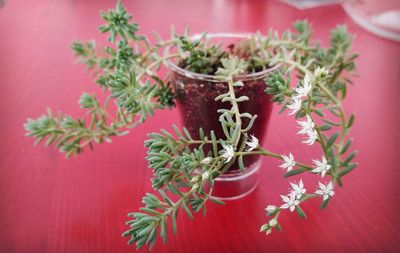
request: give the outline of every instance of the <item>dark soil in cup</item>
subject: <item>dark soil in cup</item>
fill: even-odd
[[[173,72],[172,75],[172,81],[174,85],[177,104],[179,108],[183,123],[190,133],[192,137],[198,139],[199,135],[198,129],[202,127],[207,135],[213,130],[218,138],[226,139],[219,121],[220,114],[216,111],[222,108],[229,109],[232,107],[229,102],[214,101],[216,97],[228,91],[228,84],[223,82],[212,82],[204,80],[195,79]],[[239,108],[241,112],[249,112],[250,114],[258,116],[253,127],[249,132],[262,141],[267,128],[272,108],[271,96],[264,92],[266,85],[263,78],[253,80],[243,81],[244,87],[235,87],[235,92],[237,97],[244,95],[250,97],[249,101],[239,103]],[[256,161],[260,156],[246,156],[244,159],[244,165],[247,167]],[[236,162],[228,171],[238,170],[239,168]],[[244,126],[247,126],[249,119],[243,119]]]

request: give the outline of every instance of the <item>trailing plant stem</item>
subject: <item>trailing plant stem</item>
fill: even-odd
[[[282,156],[280,154],[274,153],[263,148],[264,147],[259,147],[258,149],[260,150],[256,151],[247,151],[237,152],[236,151],[235,156],[246,155],[259,155],[268,156],[280,159],[281,160],[283,160]],[[296,161],[296,164],[299,166],[308,170],[312,170],[313,168],[309,165],[299,162]]]
[[[320,87],[323,92],[335,103],[339,111],[343,131],[341,135],[341,139],[339,143],[338,150],[342,150],[346,137],[348,133],[346,117],[342,104],[342,102],[335,97],[324,84],[320,83],[318,83],[318,87]],[[305,74],[309,73],[310,74],[312,73],[305,67],[297,62],[290,60],[284,60],[282,61],[293,66]],[[323,139],[319,128],[317,124],[315,124],[317,133],[318,133],[319,139],[324,150],[325,155],[327,156],[327,153],[326,146]],[[314,123],[316,123],[313,118]]]

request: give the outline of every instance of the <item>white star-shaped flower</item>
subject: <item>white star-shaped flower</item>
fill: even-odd
[[[316,67],[318,68],[314,70],[314,74],[315,78],[319,78],[327,76],[329,73],[329,71],[323,67],[322,68],[318,67]]]
[[[284,204],[279,208],[284,209],[285,209],[289,208],[291,212],[293,212],[296,206],[300,204],[299,200],[296,199],[294,195],[290,195],[286,196],[285,195],[281,195],[281,197],[284,202]]]
[[[253,135],[252,134],[249,142],[246,142],[246,143],[248,147],[246,150],[247,151],[251,151],[257,148],[259,143],[259,140]]]
[[[291,111],[287,114],[292,115],[298,112],[301,108],[302,104],[302,100],[298,97],[296,97],[292,96],[292,100],[290,104],[286,105],[288,109],[289,108]]]
[[[314,131],[314,127],[315,125],[312,119],[308,114],[305,121],[297,121],[297,123],[303,128],[296,134],[306,134],[306,133]]]
[[[313,145],[318,138],[318,135],[315,129],[314,130],[308,131],[307,134],[307,139],[301,142],[306,144],[309,145]]]
[[[281,156],[284,161],[285,162],[278,167],[280,167],[284,169],[287,169],[287,172],[291,171],[295,165],[297,163],[295,163],[293,155],[290,153],[289,152],[289,156],[281,155]]]
[[[224,150],[220,151],[221,156],[226,159],[225,163],[227,163],[233,158],[235,153],[233,147],[230,145],[223,145],[223,149]]]
[[[298,184],[292,183],[292,182],[290,183],[292,187],[292,192],[291,190],[290,194],[295,196],[296,199],[300,199],[302,195],[306,193],[306,188],[305,190],[304,185],[301,179]]]
[[[333,186],[332,182],[330,182],[326,185],[325,185],[320,182],[319,183],[319,188],[315,193],[321,196],[322,196],[324,201],[329,198],[333,196],[334,195]]]
[[[316,173],[320,173],[322,178],[323,177],[324,177],[326,173],[330,170],[331,167],[327,162],[326,158],[323,156],[321,161],[316,160],[312,160],[313,162],[316,166],[317,167],[313,169],[312,172]]]
[[[308,95],[312,88],[311,82],[311,78],[310,74],[307,73],[304,78],[302,82],[302,85],[300,85],[296,88],[295,89],[296,94],[297,92],[297,96],[295,97],[304,97],[308,96]]]

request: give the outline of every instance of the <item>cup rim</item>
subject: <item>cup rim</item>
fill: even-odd
[[[182,68],[173,62],[169,60],[165,60],[166,66],[176,72],[187,77],[195,79],[208,81],[215,82],[222,82],[217,79],[215,75],[211,75],[198,73],[188,70]],[[201,33],[197,33],[190,37],[190,38],[194,40],[199,39],[205,36],[208,38],[250,38],[256,34],[250,33],[206,33],[208,34]],[[278,64],[270,68],[257,72],[243,75],[239,75],[235,76],[235,79],[244,80],[242,81],[248,80],[252,80],[261,78],[267,76],[269,73],[274,71],[279,68],[279,64]],[[164,56],[169,55],[170,47],[171,46],[167,46],[164,51]]]

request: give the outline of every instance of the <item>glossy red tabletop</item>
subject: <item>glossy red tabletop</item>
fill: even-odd
[[[139,209],[143,195],[151,189],[151,172],[145,160],[146,151],[143,145],[147,133],[163,128],[170,129],[173,123],[180,124],[177,110],[157,112],[156,116],[132,131],[129,136],[114,138],[112,144],[97,145],[94,152],[86,151],[83,155],[67,160],[57,150],[33,146],[33,139],[26,138],[23,125],[28,117],[39,117],[48,107],[81,116],[77,101],[83,91],[102,93],[96,87],[90,74],[86,74],[84,65],[78,65],[69,47],[76,38],[105,40],[105,36],[98,34],[97,27],[103,23],[97,12],[114,7],[114,1],[44,0],[27,1],[8,0],[0,10],[0,115],[1,119],[0,146],[0,252],[8,253],[65,252],[73,253],[134,252],[136,247],[126,245],[127,239],[120,236],[128,227],[124,225],[127,213]],[[275,1],[226,1],[188,1],[184,0],[164,1],[147,0],[143,1],[125,1],[127,6],[141,26],[142,32],[149,35],[154,30],[167,37],[172,23],[181,33],[186,25],[190,25],[193,32],[245,32],[266,31],[269,26],[283,32],[294,20],[307,18],[313,23],[316,38],[326,45],[329,41],[329,30],[339,23],[347,24],[350,31],[357,35],[353,51],[359,52],[358,73],[345,104],[346,111],[356,113],[357,119],[352,134],[355,139],[355,146],[360,152],[357,160],[359,168],[344,178],[344,188],[339,188],[325,211],[319,210],[320,200],[313,200],[301,205],[309,217],[306,221],[296,214],[287,212],[281,215],[282,233],[274,232],[268,237],[257,231],[267,219],[264,209],[268,203],[280,204],[279,194],[286,193],[289,184],[275,159],[263,158],[259,187],[250,195],[238,201],[231,201],[222,206],[210,202],[205,219],[199,213],[193,222],[182,212],[179,218],[178,235],[170,237],[169,244],[163,245],[160,239],[152,252],[400,252],[400,186],[399,147],[400,43],[376,37],[362,29],[352,21],[338,5],[300,11]],[[309,161],[322,155],[318,149],[301,145],[301,137],[296,134],[296,122],[292,117],[277,114],[280,108],[276,107],[264,142],[266,147],[281,154],[291,152],[302,161]],[[313,191],[317,177],[305,177],[306,187]]]

